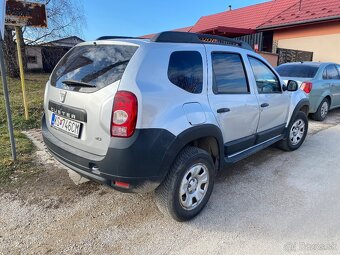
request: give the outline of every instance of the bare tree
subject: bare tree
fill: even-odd
[[[4,52],[6,63],[7,70],[7,74],[11,77],[19,77],[19,70],[17,58],[17,54],[16,45],[14,40],[15,36],[14,29],[13,27],[5,26],[4,41]]]
[[[38,2],[46,4],[47,14],[47,18],[48,28],[41,28],[25,27],[23,32],[25,41],[28,45],[36,44],[53,40],[68,36],[75,35],[82,37],[82,33],[83,29],[86,24],[84,13],[82,0],[35,0]]]
[[[19,35],[22,38],[26,45],[33,45],[58,39],[64,37],[75,35],[82,37],[82,33],[83,29],[86,24],[83,8],[82,0],[36,0],[34,1],[46,4],[48,28],[44,28],[24,27]],[[19,73],[18,68],[16,54],[14,29],[10,27],[6,26],[5,37],[5,53],[8,74],[12,77],[18,77]],[[24,45],[22,45],[23,52],[22,53],[25,59],[25,54]]]

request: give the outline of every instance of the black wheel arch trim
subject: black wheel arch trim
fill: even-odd
[[[309,107],[308,108],[309,111],[310,104],[309,100],[305,98],[305,99],[300,100],[298,104],[296,106],[291,117],[290,124],[291,122],[296,116],[301,109],[305,106]],[[307,114],[308,116],[308,113]]]
[[[164,178],[170,169],[178,154],[189,144],[194,141],[202,138],[211,137],[215,138],[218,146],[219,152],[219,169],[224,163],[224,150],[223,137],[220,129],[218,126],[211,124],[204,124],[189,128],[184,131],[178,135],[176,137],[169,149],[163,160],[162,168],[160,168],[165,170],[163,170]]]
[[[303,107],[307,106],[308,108],[306,116],[308,116],[309,109],[310,105],[310,103],[308,99],[304,98],[305,99],[301,99],[297,105],[296,105],[294,110],[292,114],[288,125],[285,134],[285,138],[287,138],[289,130],[288,132],[288,129],[289,127],[295,119],[297,115],[301,110]]]

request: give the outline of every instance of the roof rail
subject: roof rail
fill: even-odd
[[[201,43],[205,44],[205,43],[222,45],[235,46],[249,50],[253,51],[253,50],[249,44],[243,41],[238,40],[226,37],[212,35],[193,33],[189,32],[167,31],[168,32],[163,32],[156,35],[151,39],[151,41],[155,42],[159,42],[182,43]]]
[[[136,37],[120,36],[102,36],[96,39],[97,40],[103,40],[118,39],[143,39],[141,38]]]

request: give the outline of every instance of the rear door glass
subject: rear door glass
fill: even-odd
[[[339,74],[337,69],[335,65],[328,65],[325,70],[323,75],[323,79],[328,80],[339,79]]]
[[[249,93],[249,88],[244,66],[241,55],[234,53],[212,53],[212,59],[214,79],[213,92],[216,94],[245,94]]]
[[[88,45],[84,46],[79,46],[72,49],[65,55],[56,67],[51,77],[51,85],[59,88],[76,91],[85,92],[92,92],[100,89],[121,79],[124,72],[130,60],[138,48],[137,46],[115,45]]]

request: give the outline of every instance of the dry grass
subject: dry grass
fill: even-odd
[[[7,121],[3,91],[2,82],[0,81],[1,88],[0,95],[0,187],[13,182],[13,181],[18,182],[29,175],[35,174],[40,171],[35,165],[33,161],[33,157],[34,147],[30,141],[20,132],[28,129],[40,127],[40,123],[43,110],[43,98],[45,85],[48,78],[48,74],[26,74],[26,87],[29,109],[29,120],[26,121],[24,117],[24,110],[22,97],[21,84],[19,79],[7,78],[10,94],[10,100],[12,113],[13,123],[15,131],[15,138],[18,156],[18,160],[14,163],[11,159],[11,152],[7,126]]]

